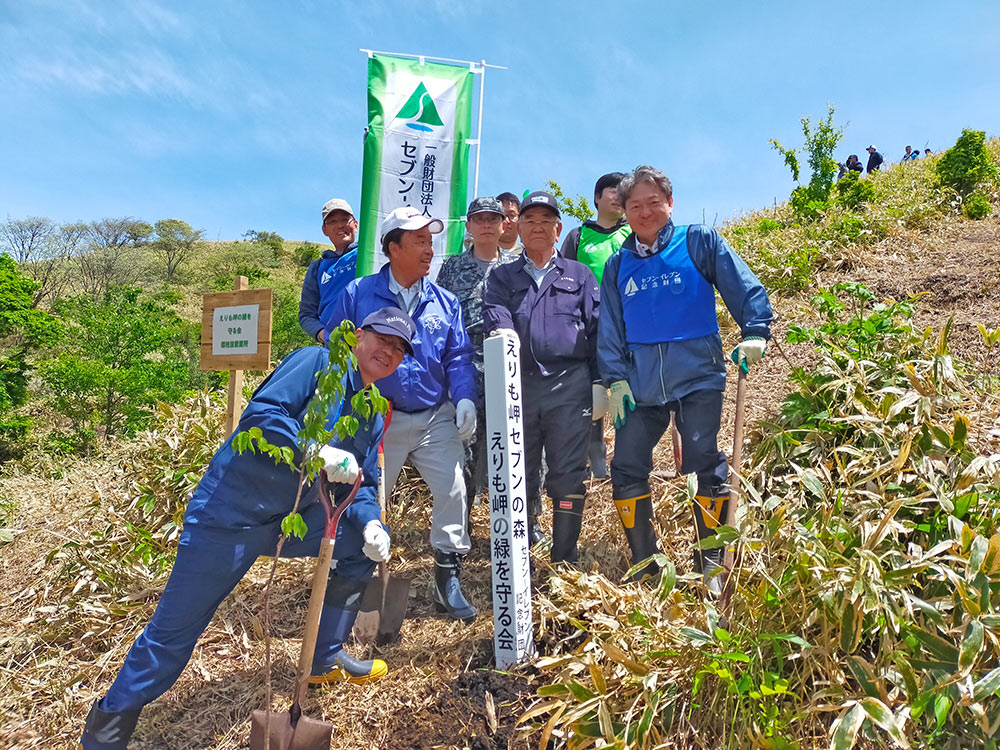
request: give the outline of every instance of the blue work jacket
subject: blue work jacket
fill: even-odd
[[[437,407],[450,397],[454,403],[466,398],[476,403],[478,393],[472,346],[465,328],[458,299],[452,294],[424,278],[422,295],[410,315],[416,326],[416,334],[410,342],[415,355],[406,356],[393,374],[376,382],[381,394],[391,401],[394,409],[411,413]],[[367,315],[388,306],[401,307],[400,299],[389,288],[390,265],[386,263],[378,273],[353,280],[341,295],[328,317],[323,319],[324,330],[330,332],[346,319],[359,326]]]
[[[234,453],[231,435],[213,457],[187,508],[184,524],[235,530],[267,525],[281,520],[293,507],[298,485],[298,474],[284,464],[278,466],[270,456],[250,452]],[[297,350],[288,355],[256,390],[241,417],[236,433],[258,426],[269,443],[294,448],[296,463],[302,458],[296,446],[298,432],[302,429],[306,409],[316,390],[319,372],[328,365],[329,351],[324,347],[314,346]],[[360,374],[353,369],[344,378],[345,392],[343,404],[328,415],[328,429],[339,416],[353,415],[359,420],[359,427],[354,436],[330,442],[334,446],[353,453],[365,476],[357,498],[342,518],[360,532],[368,522],[381,518],[376,496],[377,476],[377,454],[384,427],[381,415],[367,421],[352,411],[350,400],[363,386]],[[304,490],[299,509],[318,501],[318,482]],[[339,501],[350,491],[349,485],[335,484],[335,495]]]
[[[343,254],[338,255],[334,250],[325,250],[319,259],[309,264],[304,278],[300,301],[298,319],[303,330],[313,339],[322,328],[322,320],[326,311],[331,308],[347,284],[355,278],[357,251],[357,242],[350,244]]]
[[[597,349],[598,310],[600,306],[600,293],[594,274],[584,264],[555,255],[552,260],[554,267],[537,284],[524,268],[528,258],[523,256],[512,262],[494,268],[488,278],[483,301],[484,326],[487,336],[500,327],[516,330],[521,343],[521,360],[523,372],[550,375],[563,371],[570,363],[587,362],[593,381],[599,380],[596,355]]]
[[[650,309],[648,314],[663,328],[664,340],[657,343],[638,343],[629,340],[624,321],[621,294],[618,281],[619,269],[626,252],[637,257],[634,232],[625,241],[621,249],[607,259],[601,286],[601,315],[598,330],[598,359],[601,376],[608,387],[615,381],[627,380],[638,405],[662,405],[681,398],[697,390],[724,390],[726,375],[721,339],[718,332],[682,340],[669,341],[675,321],[665,318],[660,310]],[[766,290],[746,264],[714,229],[703,225],[689,225],[687,232],[687,251],[694,266],[704,279],[718,291],[727,308],[740,327],[743,337],[770,338],[770,326],[773,316]],[[656,253],[670,246],[676,226],[670,221],[657,235]],[[653,259],[639,259],[639,264]]]

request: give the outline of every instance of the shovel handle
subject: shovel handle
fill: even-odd
[[[326,513],[327,521],[312,581],[312,586],[298,667],[296,687],[291,711],[293,722],[297,721],[298,717],[301,713],[301,703],[307,689],[315,650],[319,624],[323,606],[339,520],[343,513],[355,500],[363,479],[363,472],[359,470],[358,475],[349,494],[331,510],[330,487],[324,470],[319,473],[320,501]]]
[[[738,376],[735,412],[734,439],[732,458],[730,466],[730,496],[724,525],[731,526],[735,523],[736,512],[739,498],[739,489],[742,478],[742,457],[744,437],[745,401],[747,374],[740,367]],[[734,565],[735,549],[731,545],[726,547],[724,555],[723,566],[724,575],[723,590],[720,601],[720,607],[724,612],[728,607],[731,591],[731,576]]]

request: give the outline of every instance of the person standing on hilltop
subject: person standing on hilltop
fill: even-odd
[[[675,226],[671,218],[673,207],[672,185],[665,174],[645,164],[622,179],[618,195],[633,233],[606,263],[602,280],[597,359],[604,382],[610,389],[610,411],[616,429],[614,458],[611,463],[612,495],[630,547],[633,566],[657,552],[649,477],[653,464],[652,453],[675,413],[683,447],[681,473],[695,473],[698,481],[694,509],[698,540],[709,538],[726,517],[729,495],[727,460],[718,445],[726,372],[715,302],[716,290],[740,327],[743,339],[730,356],[744,369],[763,359],[773,315],[766,291],[750,269],[714,229],[703,225]],[[709,592],[720,595],[722,547],[694,552],[695,569],[702,572]],[[652,561],[634,577],[657,574],[657,565]]]
[[[625,239],[631,232],[618,199],[618,186],[624,176],[620,171],[603,175],[597,180],[594,190],[594,204],[597,210],[597,220],[588,220],[570,232],[563,243],[560,252],[563,257],[583,263],[591,269],[599,286],[602,279],[605,263],[609,257],[620,249]],[[607,458],[604,440],[605,417],[594,415],[588,452],[591,474],[596,478],[607,478]]]
[[[321,344],[325,344],[325,334],[322,322],[323,315],[336,301],[340,294],[356,276],[357,237],[358,225],[351,208],[346,200],[336,198],[328,201],[322,208],[322,230],[333,245],[333,250],[326,249],[320,258],[309,265],[304,278],[299,309],[299,324],[307,334]]]
[[[875,145],[870,145],[866,150],[869,154],[866,170],[868,174],[878,171],[884,160],[881,154],[876,149]]]

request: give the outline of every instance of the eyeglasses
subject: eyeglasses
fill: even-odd
[[[379,333],[376,333],[376,337],[380,344],[384,346],[392,349],[401,356],[405,356],[406,352],[406,348],[397,337]]]

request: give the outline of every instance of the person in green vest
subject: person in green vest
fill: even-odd
[[[619,171],[602,175],[597,181],[594,190],[594,203],[597,210],[597,220],[587,220],[579,227],[571,231],[562,244],[560,254],[567,259],[578,261],[589,267],[600,285],[606,260],[621,248],[625,238],[631,234],[631,230],[624,218],[624,213],[618,198],[618,186],[625,175]],[[606,449],[604,438],[604,417],[593,420],[588,456],[592,475],[596,478],[608,477]]]

